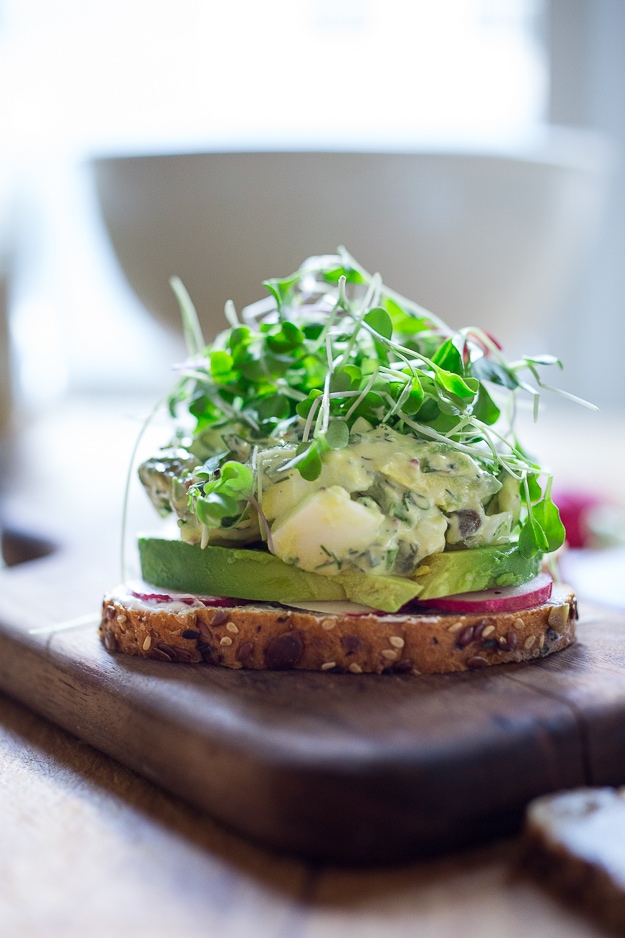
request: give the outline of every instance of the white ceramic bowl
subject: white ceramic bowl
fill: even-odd
[[[431,309],[455,326],[478,324],[509,340],[551,314],[590,237],[601,191],[602,162],[581,135],[549,136],[522,153],[403,152],[216,152],[100,158],[92,161],[102,214],[122,269],[144,305],[160,320],[178,324],[179,313],[168,283],[170,275],[180,275],[194,300],[208,338],[223,327],[223,305],[230,297],[238,308],[265,295],[261,283],[266,277],[288,275],[310,254],[331,253],[341,243],[370,271],[378,270],[389,285]]]

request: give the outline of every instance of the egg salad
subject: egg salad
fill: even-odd
[[[537,411],[544,366],[560,364],[553,356],[534,356],[508,363],[495,339],[475,326],[454,331],[433,314],[387,287],[378,274],[371,275],[342,248],[337,254],[310,258],[290,277],[265,281],[268,297],[238,312],[226,303],[227,329],[206,345],[191,300],[179,280],[171,281],[181,306],[190,355],[168,403],[175,425],[170,445],[140,465],[139,475],[156,509],[175,516],[182,541],[192,545],[267,551],[287,566],[323,577],[344,577],[350,570],[371,576],[417,579],[425,561],[435,555],[502,546],[534,559],[561,546],[565,533],[551,497],[551,477],[523,449],[513,428],[518,395],[529,395]]]

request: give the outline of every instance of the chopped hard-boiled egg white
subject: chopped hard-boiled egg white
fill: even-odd
[[[366,505],[351,499],[349,494],[341,485],[315,491],[273,526],[272,535],[274,553],[287,563],[291,563],[305,570],[333,574],[339,572],[343,564],[364,551],[373,544],[384,519],[384,515],[374,504]]]

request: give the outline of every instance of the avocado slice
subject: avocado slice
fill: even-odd
[[[501,586],[518,585],[530,579],[538,572],[539,558],[525,559],[515,547],[492,547],[453,551],[432,555],[415,571],[414,578],[366,574],[354,569],[344,571],[333,577],[304,571],[288,564],[266,551],[209,546],[203,549],[182,541],[159,538],[141,537],[138,542],[143,580],[153,585],[184,592],[280,603],[314,601],[349,600],[388,612],[395,612],[414,598],[425,599]]]
[[[193,593],[281,603],[348,599],[385,611],[394,612],[419,594],[421,587],[410,579],[392,576],[375,576],[355,570],[346,571],[336,576],[326,576],[305,571],[288,564],[266,551],[209,546],[204,548],[181,541],[158,538],[140,537],[138,541],[142,575],[147,583],[169,589]]]
[[[530,558],[523,557],[516,546],[505,546],[455,550],[432,555],[426,558],[413,575],[416,581],[421,587],[418,598],[424,600],[460,593],[491,589],[497,586],[506,587],[519,585],[526,582],[539,572],[541,555]]]

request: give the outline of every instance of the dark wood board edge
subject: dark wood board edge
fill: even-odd
[[[567,705],[576,718],[582,743],[587,785],[621,785],[625,783],[625,615],[616,611],[599,607],[584,607],[578,627],[578,641],[563,660],[559,654],[545,660],[543,669],[534,669],[530,666],[519,668],[511,677],[516,681]]]

